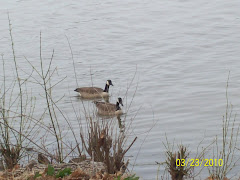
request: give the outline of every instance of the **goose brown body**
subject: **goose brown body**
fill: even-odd
[[[119,102],[122,106],[123,105],[122,102],[122,100],[120,100],[120,103],[118,100],[116,104],[109,103],[96,101],[94,102],[98,110],[98,114],[103,115],[119,115],[123,114],[123,112],[120,107],[119,104]]]
[[[105,89],[104,89],[97,87],[83,87],[75,89],[74,91],[78,92],[82,98],[100,98],[109,97],[109,86],[112,85],[113,85],[111,81],[112,80],[107,80],[107,82],[105,86]]]
[[[86,98],[93,98],[108,97],[109,95],[109,93],[105,92],[104,91],[102,88],[94,87],[84,87],[80,88],[77,88],[75,91],[79,93],[81,97]]]

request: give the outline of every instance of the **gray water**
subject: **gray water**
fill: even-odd
[[[29,66],[24,59],[25,55],[34,65],[39,66],[39,32],[42,31],[42,41],[43,57],[48,60],[51,56],[52,49],[55,49],[54,64],[58,69],[59,80],[66,76],[65,81],[58,86],[58,90],[54,92],[57,97],[65,96],[60,105],[70,117],[74,117],[69,97],[81,110],[81,105],[74,91],[76,84],[71,55],[66,37],[68,37],[73,51],[78,82],[79,86],[90,86],[92,79],[95,86],[104,87],[106,79],[111,79],[115,86],[109,90],[112,94],[111,103],[118,96],[124,96],[128,85],[136,73],[132,86],[128,93],[129,101],[137,88],[136,93],[128,116],[132,117],[137,113],[133,123],[134,134],[139,137],[137,141],[128,153],[132,166],[137,156],[133,171],[144,179],[156,179],[158,165],[154,161],[160,162],[165,160],[163,141],[165,143],[165,132],[170,142],[182,143],[190,148],[194,155],[200,141],[204,139],[202,146],[207,146],[215,137],[221,133],[222,117],[225,113],[226,101],[225,93],[228,75],[230,70],[229,91],[229,100],[234,106],[234,113],[239,111],[240,79],[239,69],[240,45],[240,1],[234,0],[229,1],[221,0],[210,1],[204,0],[188,1],[190,0],[134,1],[125,0],[121,1],[35,1],[20,0],[16,1],[0,1],[0,53],[3,53],[6,61],[12,57],[7,14],[9,12],[13,29],[14,42],[19,66],[24,70],[28,70]],[[7,71],[12,71],[13,66],[7,66]],[[231,175],[235,175],[238,171],[234,169]],[[202,177],[207,177],[203,173]]]

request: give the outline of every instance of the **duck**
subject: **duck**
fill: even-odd
[[[106,83],[104,90],[102,88],[96,87],[83,87],[75,89],[74,91],[78,92],[82,98],[104,98],[109,97],[109,89],[110,85],[113,86],[112,82],[111,80],[107,80]]]
[[[98,114],[101,115],[115,115],[119,116],[119,115],[123,114],[123,112],[121,108],[120,107],[120,103],[123,107],[122,98],[119,97],[117,100],[116,104],[109,103],[97,101],[94,101],[95,104],[98,110]]]

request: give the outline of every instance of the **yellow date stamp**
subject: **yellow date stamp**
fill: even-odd
[[[197,166],[201,167],[202,165],[205,166],[210,166],[208,167],[217,166],[223,166],[223,160],[221,159],[186,159],[188,160],[184,159],[176,159],[176,166],[192,166],[192,167],[194,166],[199,167]]]

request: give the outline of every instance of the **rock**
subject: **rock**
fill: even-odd
[[[38,162],[41,164],[45,164],[46,165],[50,164],[50,161],[43,155],[44,154],[38,153]]]
[[[71,163],[79,163],[86,160],[86,155],[82,155],[82,156],[75,158],[72,159],[68,162]]]

